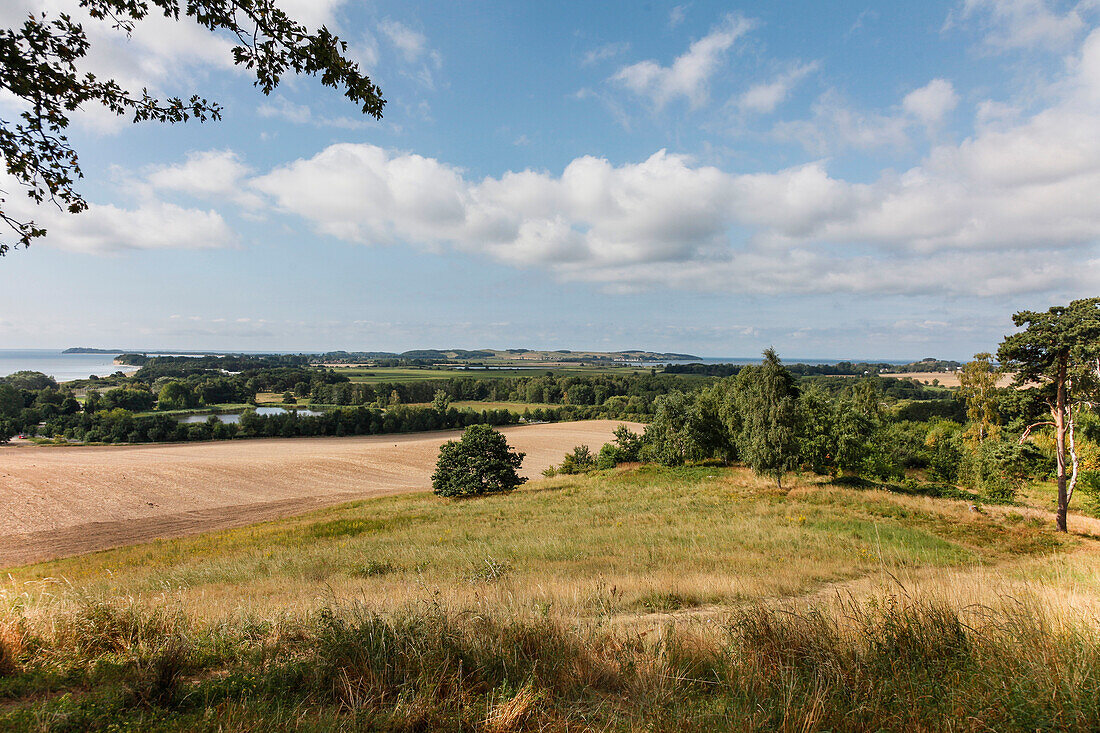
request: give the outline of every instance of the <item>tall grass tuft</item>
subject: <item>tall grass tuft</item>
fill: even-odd
[[[493,606],[460,610],[426,603],[383,615],[361,606],[326,608],[305,616],[212,623],[130,607],[90,604],[43,627],[23,629],[10,647],[7,672],[0,678],[0,730],[216,729],[531,730],[912,730],[1100,730],[1100,640],[1095,619],[1070,616],[1036,598],[1004,599],[994,607],[955,605],[925,597],[882,595],[860,600],[849,598],[803,607],[751,604],[723,618],[693,624],[665,619],[649,628],[592,622],[571,623]]]
[[[974,730],[1096,729],[1100,724],[1100,643],[1082,638],[1084,624],[1074,623],[1057,632],[1040,604],[1008,604],[996,610],[984,607],[953,609],[936,602],[887,596],[870,602],[842,601],[830,610],[818,607],[802,611],[757,606],[739,613],[729,626],[734,650],[731,660],[732,685],[746,692],[769,725],[782,729],[921,730],[947,728]]]

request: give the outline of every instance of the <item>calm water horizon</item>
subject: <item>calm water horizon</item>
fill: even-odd
[[[36,371],[49,375],[59,382],[87,378],[92,375],[105,376],[120,371],[133,372],[136,368],[114,364],[115,354],[64,354],[62,350],[46,349],[0,349],[0,378],[19,371]],[[784,363],[794,363],[834,365],[842,361],[899,364],[910,363],[906,360],[870,359],[821,359],[783,358]],[[658,366],[668,363],[694,363],[715,364],[719,363],[748,364],[760,363],[761,358],[725,357],[705,357],[696,360],[680,361],[663,361],[652,364]],[[303,352],[238,352],[243,353],[307,353]],[[170,353],[166,352],[145,352],[150,353]]]
[[[19,371],[34,371],[46,374],[60,382],[87,378],[92,375],[105,376],[120,371],[132,371],[136,368],[114,364],[115,354],[65,354],[60,350],[38,349],[0,349],[0,378]]]

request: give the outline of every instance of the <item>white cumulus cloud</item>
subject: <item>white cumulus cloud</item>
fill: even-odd
[[[188,155],[185,163],[154,167],[148,172],[146,180],[153,189],[183,193],[196,198],[228,200],[251,209],[259,208],[263,203],[257,195],[246,188],[246,177],[253,171],[242,162],[239,155],[230,150],[194,152]]]
[[[546,268],[561,278],[597,283],[615,290],[658,288],[775,293],[927,294],[1001,296],[1025,293],[1094,291],[1100,282],[1100,135],[1100,37],[1099,30],[1088,37],[1058,87],[1063,93],[1050,107],[1028,116],[1005,117],[998,125],[980,125],[960,143],[935,145],[921,162],[904,172],[883,171],[875,180],[855,182],[832,176],[824,159],[773,172],[740,173],[723,170],[662,150],[640,162],[617,165],[591,155],[574,159],[560,173],[527,169],[477,180],[443,161],[369,145],[337,144],[251,180],[280,210],[304,218],[318,231],[350,241],[452,248],[517,266]],[[953,86],[936,79],[902,100],[896,114],[899,138],[907,125],[938,123],[955,105]]]
[[[933,128],[941,124],[945,118],[958,104],[958,96],[951,82],[943,79],[934,79],[926,85],[907,94],[902,101],[902,106],[904,110],[919,119],[926,127]]]
[[[665,66],[654,60],[647,60],[623,67],[610,79],[638,95],[650,98],[658,109],[662,108],[669,102],[678,97],[686,98],[692,106],[698,107],[706,101],[708,80],[720,69],[725,55],[738,39],[750,31],[755,26],[755,22],[738,14],[729,14],[722,23],[705,36],[692,43],[687,51],[675,59],[671,65]]]
[[[65,213],[49,205],[35,206],[27,199],[14,196],[5,203],[5,212],[20,220],[33,219],[36,224],[47,229],[47,235],[41,242],[42,246],[95,254],[113,253],[131,250],[179,249],[211,249],[231,246],[237,241],[232,231],[218,211],[182,207],[175,204],[152,200],[143,202],[132,208],[92,203],[87,210],[79,214]],[[17,184],[8,179],[4,190],[17,190]]]

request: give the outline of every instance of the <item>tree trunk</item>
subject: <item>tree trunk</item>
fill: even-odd
[[[1059,362],[1056,381],[1056,399],[1052,414],[1055,426],[1056,448],[1056,461],[1058,494],[1056,519],[1057,531],[1067,532],[1067,523],[1068,501],[1066,467],[1066,422],[1065,418],[1066,402],[1065,388],[1067,375],[1067,364],[1066,357],[1062,357]]]

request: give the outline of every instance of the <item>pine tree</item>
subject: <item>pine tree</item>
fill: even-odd
[[[1074,426],[1077,412],[1088,402],[1095,403],[1100,381],[1100,297],[1072,301],[1068,306],[1051,307],[1047,312],[1023,311],[1014,314],[1013,322],[1025,330],[1006,337],[1000,346],[997,356],[1004,369],[1015,374],[1014,387],[1031,391],[1047,406],[1052,419],[1029,426],[1021,440],[1037,425],[1053,425],[1056,445],[1056,469],[1058,492],[1056,522],[1058,531],[1067,531],[1067,514],[1078,474],[1078,465],[1074,442]],[[1072,473],[1067,477],[1067,452],[1072,465]]]

